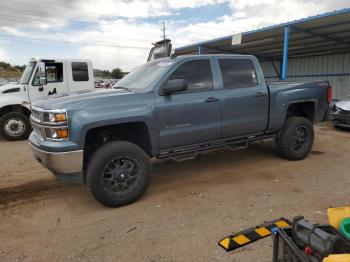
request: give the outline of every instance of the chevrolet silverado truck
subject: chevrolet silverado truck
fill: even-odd
[[[256,57],[244,55],[201,55],[166,58],[149,62],[140,66],[119,81],[114,90],[88,90],[67,94],[57,95],[41,99],[33,104],[31,118],[33,129],[29,139],[35,159],[52,172],[59,179],[72,182],[84,182],[92,195],[96,200],[106,206],[115,207],[134,202],[143,195],[149,184],[151,176],[151,158],[169,158],[176,161],[192,159],[202,151],[224,147],[232,149],[246,148],[251,141],[270,139],[275,141],[278,152],[285,158],[291,160],[301,160],[307,156],[313,144],[314,138],[313,123],[323,121],[326,117],[331,99],[331,88],[328,81],[296,82],[265,82],[264,76]]]

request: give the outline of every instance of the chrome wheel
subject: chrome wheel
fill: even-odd
[[[16,137],[20,136],[25,132],[26,128],[25,124],[21,119],[17,118],[12,118],[5,121],[4,126],[4,130],[7,135],[12,137]]]

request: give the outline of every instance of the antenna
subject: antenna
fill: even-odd
[[[163,33],[162,37],[165,43],[166,37],[166,28],[164,20],[162,23],[162,27],[161,30]]]

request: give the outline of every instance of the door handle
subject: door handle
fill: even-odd
[[[39,93],[40,92],[44,91],[44,87],[42,86],[41,85],[38,89]]]
[[[219,98],[212,97],[208,97],[210,98],[205,99],[205,102],[209,103],[210,102],[218,102],[219,100]]]
[[[257,92],[255,95],[255,97],[259,97],[264,96],[267,94],[264,92]]]

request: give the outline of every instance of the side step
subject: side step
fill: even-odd
[[[237,142],[230,143],[226,144],[226,147],[231,150],[233,151],[243,149],[247,149],[248,147],[248,143],[249,145],[248,139],[247,141]]]
[[[223,139],[204,143],[196,144],[189,146],[183,146],[175,148],[170,148],[163,151],[156,158],[162,159],[169,158],[176,161],[181,161],[193,159],[197,156],[199,152],[226,147],[232,150],[245,149],[247,148],[250,141],[252,141],[275,138],[275,134],[268,134],[270,135],[253,136],[238,140],[228,139]]]
[[[185,154],[171,155],[169,157],[171,160],[179,162],[182,161],[191,160],[196,158],[198,154],[198,152],[194,152],[194,153]]]

